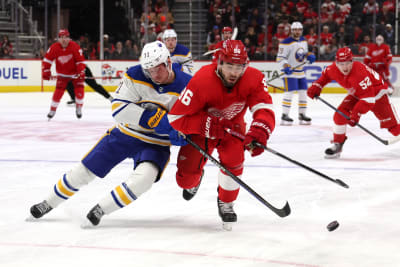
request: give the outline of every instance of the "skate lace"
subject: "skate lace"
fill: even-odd
[[[99,218],[103,216],[104,215],[104,211],[102,210],[100,206],[97,206],[92,212],[93,215],[97,218]]]
[[[219,208],[221,211],[221,212],[225,214],[226,213],[234,213],[233,206],[233,202],[226,203],[219,200],[218,199],[218,204]]]
[[[44,213],[48,211],[50,208],[51,210],[51,208],[47,202],[43,202],[39,203],[36,207],[40,212],[40,213]]]

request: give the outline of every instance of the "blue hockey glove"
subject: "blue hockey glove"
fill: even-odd
[[[155,110],[146,110],[143,112],[139,122],[139,125],[144,128],[149,129],[153,129],[157,132],[155,133],[164,134],[169,134],[172,129],[173,131],[173,129],[170,125],[167,116],[167,112],[164,110],[159,108]]]
[[[316,59],[316,56],[314,54],[310,53],[307,57],[307,61],[308,60],[310,64],[314,63]]]
[[[171,144],[177,146],[183,146],[187,144],[186,140],[185,140],[184,136],[177,131],[176,130],[172,130],[171,132],[170,130],[169,136]]]
[[[282,70],[285,74],[289,75],[293,73],[293,71],[290,66],[291,65],[287,65],[287,63],[284,68]]]

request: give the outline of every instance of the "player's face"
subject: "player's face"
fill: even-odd
[[[230,40],[232,36],[232,33],[228,31],[229,32],[224,32],[223,35],[223,40]]]
[[[165,84],[168,82],[170,75],[169,76],[170,73],[167,67],[164,63],[162,63],[157,66],[146,70],[153,82],[157,83],[158,84]]]
[[[177,39],[174,37],[170,37],[172,38],[166,38],[164,41],[165,44],[167,48],[170,52],[171,53],[173,52],[175,48],[177,43]]]
[[[66,47],[67,47],[70,41],[70,37],[66,36],[60,36],[58,39],[59,43],[60,41],[61,46],[65,48]]]
[[[225,85],[228,87],[233,87],[242,75],[246,65],[229,63],[223,62],[220,68],[222,76],[225,81]]]
[[[341,72],[344,75],[348,75],[352,69],[353,62],[352,61],[338,62],[336,60],[336,64],[338,68]]]
[[[291,30],[292,36],[293,38],[298,39],[301,37],[303,30],[301,29],[293,29]]]

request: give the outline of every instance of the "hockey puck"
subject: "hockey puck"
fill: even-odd
[[[336,221],[333,221],[327,225],[328,232],[329,231],[333,231],[339,227],[339,223],[335,220]]]

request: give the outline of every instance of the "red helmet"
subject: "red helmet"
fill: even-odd
[[[236,64],[246,64],[248,60],[248,57],[246,49],[243,43],[239,40],[225,40],[222,45],[222,47],[220,51],[220,60],[222,61],[231,63]]]
[[[69,37],[70,35],[69,31],[66,29],[60,29],[58,35],[58,37],[66,36]]]
[[[233,32],[231,27],[223,27],[222,32],[222,33],[227,32],[231,32],[232,33]]]
[[[336,53],[336,61],[339,62],[352,61],[353,59],[353,55],[351,49],[347,47],[343,47],[343,48],[338,49]]]

